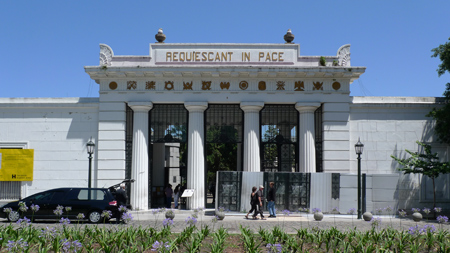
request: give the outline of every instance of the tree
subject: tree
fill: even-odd
[[[404,150],[412,156],[406,159],[401,159],[391,155],[391,159],[392,158],[399,163],[402,167],[397,170],[402,171],[406,174],[422,174],[428,177],[432,180],[433,190],[433,208],[436,207],[436,200],[435,179],[441,174],[450,173],[450,162],[442,163],[440,161],[437,153],[432,154],[431,150],[431,146],[422,142],[416,141],[416,143],[424,148],[425,154],[417,152],[413,152],[406,149]]]
[[[450,88],[450,83],[446,83],[446,89],[444,93],[445,101],[444,105],[440,108],[435,108],[429,113],[425,116],[432,117],[435,121],[435,126],[434,131],[438,138],[441,143],[445,143],[450,144]],[[437,71],[439,76],[443,75],[446,71],[450,73],[450,41],[438,47],[431,50],[433,53],[432,57],[439,57],[441,63],[438,67]]]

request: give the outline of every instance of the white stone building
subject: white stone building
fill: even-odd
[[[396,170],[397,165],[389,155],[405,156],[404,149],[417,150],[416,140],[431,143],[444,160],[449,160],[449,147],[438,143],[433,136],[432,121],[424,115],[437,105],[437,98],[415,97],[350,97],[350,85],[364,73],[366,67],[350,66],[350,45],[345,45],[338,49],[336,56],[326,56],[323,63],[320,56],[302,56],[299,44],[184,44],[150,43],[149,54],[142,56],[117,56],[109,46],[100,43],[100,65],[84,67],[88,75],[99,84],[99,98],[0,98],[0,148],[17,148],[34,149],[34,181],[16,182],[0,182],[2,200],[22,197],[51,188],[65,186],[87,186],[88,170],[86,143],[91,138],[96,143],[93,163],[92,186],[103,187],[115,184],[126,178],[136,179],[130,190],[131,203],[135,209],[148,209],[160,204],[162,189],[167,183],[179,183],[185,180],[188,188],[197,190],[188,203],[188,208],[204,207],[206,199],[208,146],[213,144],[230,146],[233,171],[255,172],[270,171],[356,174],[357,165],[354,147],[359,138],[364,145],[362,160],[362,172],[368,174],[368,209],[387,204],[403,208],[430,203],[430,188],[420,176],[403,177]],[[342,179],[340,205],[344,208],[352,206],[356,200],[355,186]],[[439,201],[443,207],[449,199],[448,176],[443,176],[439,184]],[[312,200],[323,187],[311,181],[312,203],[317,206],[332,205],[334,200]],[[384,174],[392,180],[371,180],[372,175]]]

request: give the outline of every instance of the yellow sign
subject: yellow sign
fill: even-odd
[[[32,181],[33,179],[34,149],[0,149],[0,181]]]

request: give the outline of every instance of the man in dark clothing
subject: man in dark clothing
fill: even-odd
[[[166,204],[166,208],[171,208],[172,197],[173,193],[172,186],[171,184],[168,184],[165,190]]]
[[[121,205],[126,206],[127,204],[127,200],[128,198],[125,189],[125,184],[121,182],[120,187],[116,192],[116,194],[117,206],[120,207]]]
[[[117,205],[120,209],[120,206],[127,206],[127,201],[128,197],[125,190],[125,184],[121,182],[120,187],[115,193],[115,197],[117,202]],[[120,223],[121,215],[122,217],[122,212],[119,210],[117,210],[116,219],[116,223]]]
[[[274,182],[270,182],[269,184],[270,188],[268,191],[267,200],[268,200],[268,204],[269,214],[271,214],[267,217],[272,218],[270,217],[276,218],[275,203],[275,195],[276,191],[274,187]]]
[[[257,196],[258,208],[255,212],[253,216],[254,217],[256,217],[259,212],[261,219],[264,219],[263,210],[263,204],[264,198],[263,191],[264,187],[261,185],[260,184],[259,189],[257,192]]]

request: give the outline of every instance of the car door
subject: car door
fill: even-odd
[[[48,205],[48,216],[54,218],[67,217],[66,212],[63,208],[63,212],[62,215],[56,215],[54,211],[56,210],[58,206],[66,207],[65,206],[65,202],[64,197],[66,194],[68,190],[62,189],[56,189],[55,188],[54,193]]]
[[[50,191],[47,191],[35,194],[25,199],[24,200],[28,208],[28,209],[25,216],[30,217],[28,218],[34,217],[39,218],[48,216],[50,211],[49,206],[51,200],[53,196],[54,192],[53,190],[48,190]],[[33,211],[31,207],[32,205],[39,206],[39,208],[37,211]]]

